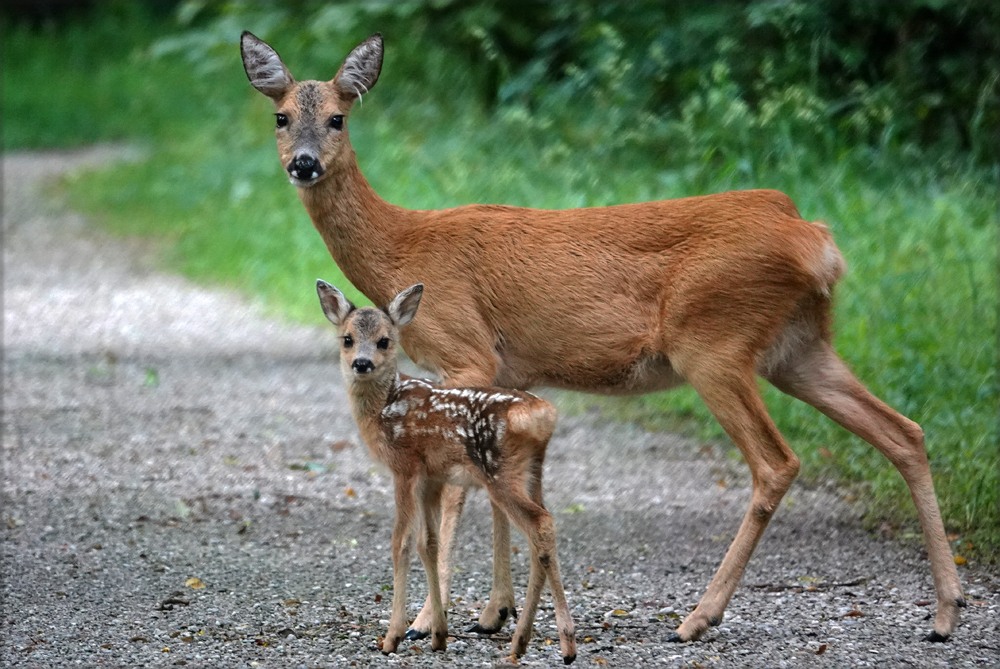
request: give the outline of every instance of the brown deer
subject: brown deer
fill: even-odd
[[[395,521],[392,536],[394,584],[391,619],[382,649],[387,654],[395,651],[406,632],[406,581],[409,568],[409,534],[414,521],[418,521],[417,550],[426,571],[431,612],[432,649],[446,649],[447,625],[438,582],[438,536],[442,488],[447,484],[486,487],[493,505],[500,508],[523,531],[529,542],[531,562],[527,595],[512,643],[514,658],[526,652],[542,588],[547,578],[552,592],[563,660],[568,665],[576,658],[574,628],[559,575],[554,520],[543,504],[541,479],[546,448],[556,424],[556,410],[552,404],[529,393],[493,387],[451,389],[397,372],[397,345],[401,328],[414,319],[424,288],[419,283],[399,293],[385,308],[355,308],[338,289],[319,279],[316,287],[325,316],[337,327],[341,343],[340,366],[347,385],[352,413],[373,457],[391,469],[395,490]]]
[[[752,501],[732,544],[697,607],[676,630],[675,641],[692,641],[719,622],[758,541],[800,466],[767,412],[754,379],[758,374],[789,395],[807,402],[881,451],[905,478],[916,506],[927,545],[938,601],[931,641],[944,641],[955,630],[964,598],[937,504],[921,428],[872,395],[831,348],[831,293],[845,264],[825,225],[804,221],[788,196],[773,190],[742,191],[648,203],[568,210],[539,210],[506,206],[473,205],[438,211],[411,211],[382,201],[361,174],[349,138],[347,118],[355,101],[374,86],[382,69],[383,41],[377,33],[355,47],[331,81],[296,81],[273,49],[248,32],[240,40],[245,69],[252,85],[275,102],[279,156],[309,215],[347,279],[376,304],[384,304],[403,287],[424,280],[430,292],[420,316],[402,335],[402,348],[418,365],[438,374],[446,386],[558,387],[600,393],[644,393],[690,382],[744,456],[752,474]],[[494,554],[494,586],[477,630],[498,630],[514,601],[509,585],[509,555]],[[439,571],[443,600],[447,601],[454,530],[464,502],[464,489],[445,490]],[[503,513],[494,508],[494,543],[501,546],[510,528]],[[410,631],[411,639],[428,633],[431,611],[426,604]]]

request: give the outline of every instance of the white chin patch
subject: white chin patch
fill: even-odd
[[[305,187],[313,185],[318,177],[318,175],[314,172],[310,172],[308,176],[300,171],[294,171],[289,174],[289,181],[294,185],[298,187]]]

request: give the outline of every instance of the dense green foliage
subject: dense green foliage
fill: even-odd
[[[244,27],[272,42],[298,78],[330,78],[351,46],[377,28],[387,37],[386,61],[379,84],[350,118],[351,136],[362,170],[383,198],[411,208],[438,208],[478,201],[558,208],[632,202],[755,187],[779,188],[793,197],[804,217],[828,221],[850,267],[836,294],[837,348],[874,392],[923,425],[947,525],[1000,547],[997,442],[997,176],[992,169],[998,116],[997,12],[993,3],[910,1],[870,8],[859,2],[582,3],[491,3],[437,2],[342,4],[184,3],[167,27],[127,9],[45,30],[13,26],[4,44],[5,147],[67,145],[103,139],[143,140],[150,148],[146,161],[79,176],[68,183],[74,201],[121,234],[156,235],[170,241],[167,261],[198,280],[233,285],[300,321],[322,322],[312,287],[315,277],[345,284],[278,165],[273,145],[270,103],[247,85],[235,44]],[[874,517],[910,522],[914,516],[901,478],[879,454],[814,411],[767,388],[767,404],[812,478],[830,474],[872,485]],[[686,422],[713,438],[722,436],[693,392],[684,390],[624,400],[579,399],[656,428]]]

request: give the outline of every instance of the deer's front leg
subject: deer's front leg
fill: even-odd
[[[413,479],[395,478],[395,520],[392,537],[393,575],[393,599],[389,627],[383,642],[382,651],[386,654],[395,652],[406,631],[407,626],[406,609],[406,582],[409,569],[410,533],[414,511]]]
[[[516,617],[516,613],[512,583],[510,557],[510,528],[507,514],[495,504],[491,502],[493,523],[493,583],[488,604],[481,613],[478,621],[467,629],[468,633],[493,634],[500,631],[507,619]]]

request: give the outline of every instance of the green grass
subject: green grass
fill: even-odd
[[[647,138],[630,139],[618,110],[560,101],[536,112],[514,106],[487,113],[472,93],[471,75],[433,50],[404,44],[388,53],[381,81],[348,122],[362,171],[385,200],[412,208],[440,208],[477,201],[551,208],[590,206],[671,198],[740,188],[775,187],[791,195],[804,217],[829,223],[850,268],[836,294],[836,347],[875,394],[923,425],[946,525],[990,554],[1000,548],[1000,522],[997,441],[997,182],[991,172],[954,155],[935,156],[903,147],[865,148],[798,140],[795,129],[732,124],[732,94],[724,92],[679,121],[657,125]],[[277,313],[305,323],[323,323],[313,288],[316,277],[347,287],[279,166],[274,146],[270,103],[248,87],[233,44],[231,59],[211,71],[195,72],[179,59],[151,59],[135,48],[132,69],[94,62],[100,86],[130,90],[127,118],[150,115],[136,127],[113,108],[87,132],[64,126],[45,140],[22,129],[34,103],[21,91],[13,95],[19,119],[5,135],[6,147],[142,137],[151,147],[148,160],[80,175],[66,183],[72,202],[118,234],[152,236],[165,240],[165,263],[197,281],[233,287],[264,300]],[[871,517],[909,525],[916,516],[901,478],[881,455],[813,410],[761,384],[772,415],[801,459],[806,480],[830,476],[861,483],[871,490]],[[684,389],[635,398],[578,400],[600,406],[611,416],[639,421],[654,430],[681,426],[706,438],[723,437],[694,392]],[[293,72],[328,77],[334,68],[288,58]],[[69,100],[102,98],[102,88],[68,92]],[[411,63],[420,57],[435,79],[419,79]],[[5,69],[5,93],[20,78]],[[59,70],[57,58],[31,66]],[[345,54],[347,41],[328,50]]]

